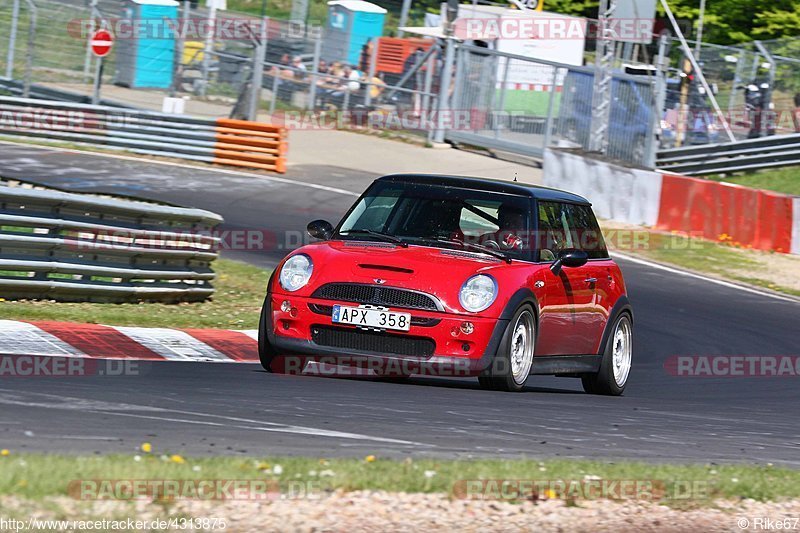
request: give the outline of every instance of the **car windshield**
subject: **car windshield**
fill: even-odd
[[[338,238],[350,240],[384,240],[395,243],[398,238],[404,243],[452,249],[460,249],[480,253],[479,246],[512,259],[530,259],[529,233],[531,200],[523,196],[438,185],[383,182],[376,182],[356,204],[342,222],[338,230]]]

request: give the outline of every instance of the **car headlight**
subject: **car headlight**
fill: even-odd
[[[288,259],[284,264],[281,270],[279,280],[283,289],[292,292],[296,291],[303,287],[308,283],[313,271],[313,262],[309,256],[302,254],[297,254]]]
[[[484,310],[491,306],[497,295],[497,285],[494,279],[487,275],[477,275],[468,279],[463,285],[460,291],[459,300],[463,308],[470,312],[479,312]]]

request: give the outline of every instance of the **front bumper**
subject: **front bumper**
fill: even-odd
[[[317,361],[355,366],[369,366],[378,373],[391,373],[384,370],[401,368],[408,373],[430,373],[452,375],[476,375],[489,366],[497,350],[508,321],[495,319],[472,317],[436,312],[392,308],[393,311],[408,312],[412,314],[412,324],[409,332],[368,332],[355,327],[331,323],[330,308],[336,304],[357,306],[352,303],[276,294],[268,294],[265,303],[268,308],[265,327],[268,340],[276,352],[304,356]],[[465,321],[472,322],[474,330],[466,335],[460,328]],[[281,309],[282,302],[288,302],[288,312]]]

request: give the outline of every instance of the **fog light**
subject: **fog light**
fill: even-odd
[[[288,300],[284,300],[281,304],[281,308],[280,306],[281,311],[285,312],[289,312],[291,309],[291,304]]]
[[[474,324],[470,322],[463,322],[460,328],[463,333],[467,335],[473,334],[474,330]]]
[[[462,346],[462,350],[465,352],[469,352],[470,350],[470,345],[467,343],[463,343]]]

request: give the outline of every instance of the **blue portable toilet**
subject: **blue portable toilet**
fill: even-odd
[[[176,41],[175,30],[178,26],[178,2],[174,0],[125,0],[123,6],[123,18],[118,28],[128,28],[128,34],[115,38],[116,58],[116,66],[115,85],[134,88],[169,88],[172,84],[174,74]]]
[[[362,48],[368,41],[382,36],[384,23],[387,10],[379,6],[363,0],[334,0],[328,2],[329,10],[326,27],[322,58],[329,62],[340,61],[353,65],[358,65]]]

